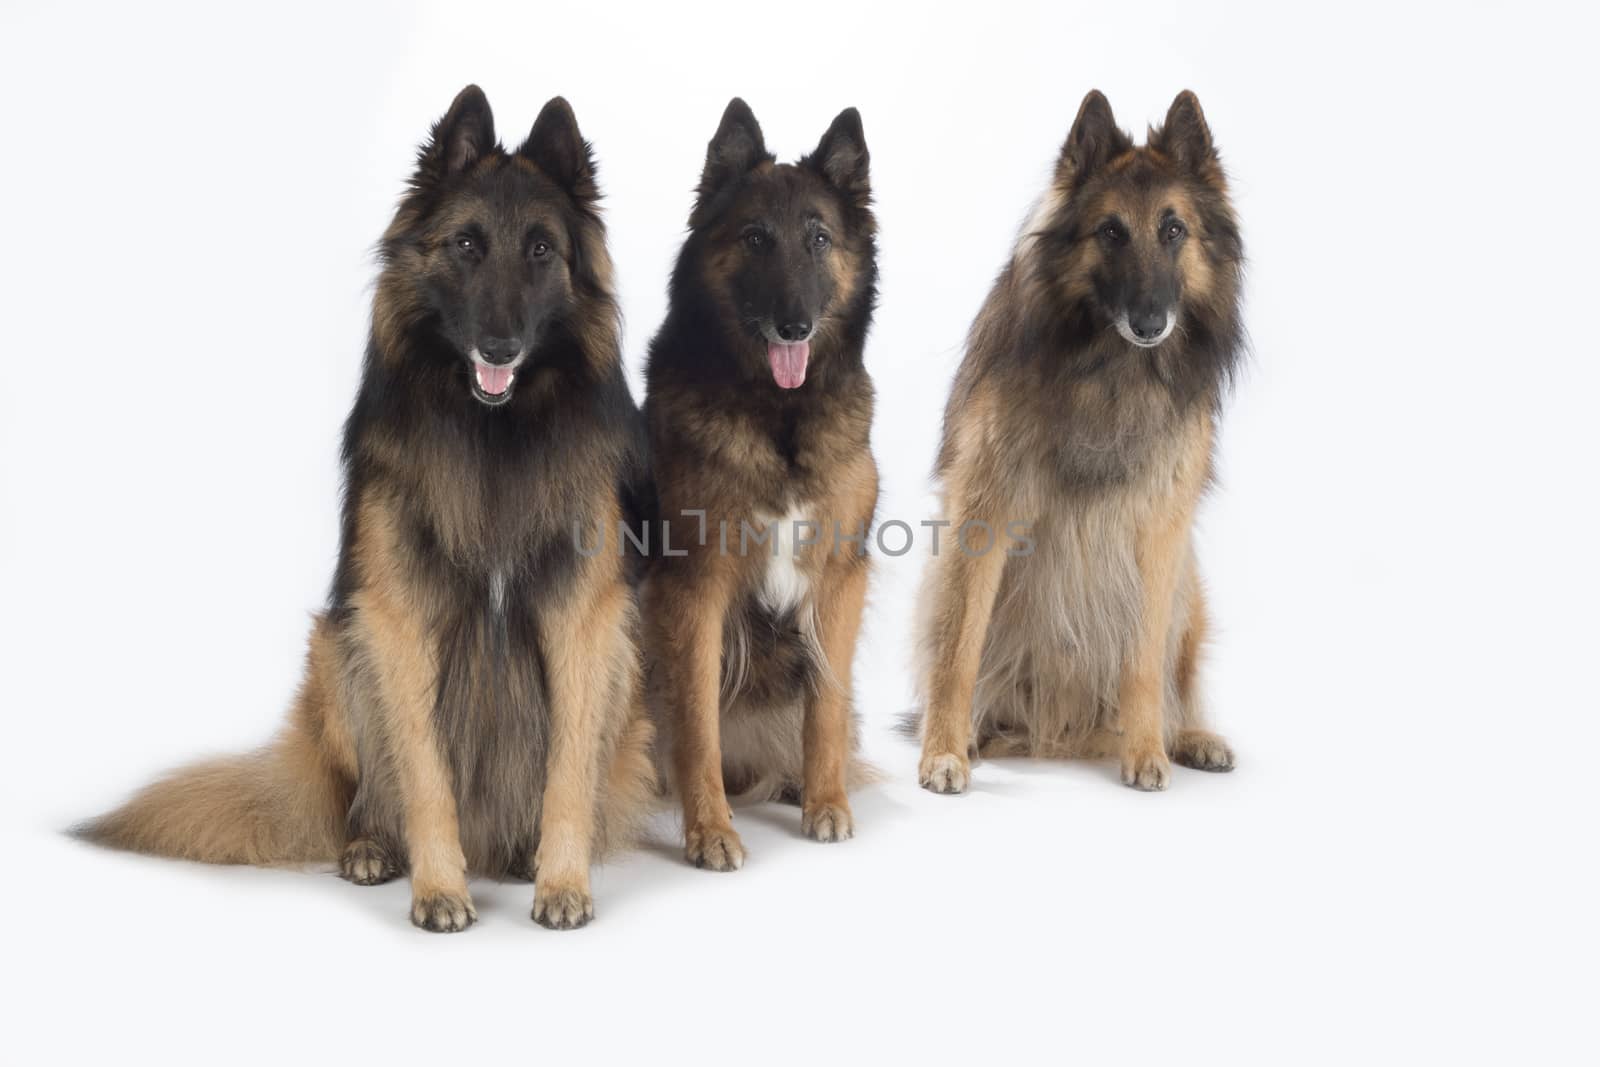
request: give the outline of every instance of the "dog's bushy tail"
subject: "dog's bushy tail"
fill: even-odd
[[[122,807],[73,829],[77,836],[108,847],[217,864],[288,865],[335,861],[344,841],[354,780],[336,766],[325,740],[325,716],[331,711],[319,662],[321,624],[313,638],[307,679],[288,725],[270,745],[249,754],[212,759],[178,769],[141,790]]]

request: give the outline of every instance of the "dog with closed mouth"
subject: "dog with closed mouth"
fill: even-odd
[[[1235,755],[1207,726],[1198,679],[1208,619],[1191,536],[1195,509],[1211,478],[1216,417],[1244,344],[1239,309],[1243,248],[1220,161],[1198,99],[1185,91],[1141,148],[1118,127],[1104,95],[1089,93],[1061,151],[1051,183],[974,322],[946,409],[938,468],[945,516],[954,526],[999,531],[1020,518],[1030,522],[1032,551],[946,552],[927,571],[920,625],[923,698],[921,784],[938,793],[960,793],[968,787],[972,755],[1118,758],[1123,782],[1142,791],[1166,788],[1172,761],[1211,772],[1232,770]]]
[[[868,578],[866,535],[876,508],[878,480],[869,440],[874,394],[862,356],[876,295],[875,224],[870,205],[869,158],[860,118],[853,108],[836,117],[813,152],[793,164],[777,164],[749,107],[735,98],[709,145],[685,242],[672,275],[668,313],[649,350],[645,411],[665,539],[654,555],[642,595],[667,776],[682,800],[687,860],[720,872],[742,867],[746,852],[733,826],[729,794],[800,802],[802,832],[819,841],[843,841],[855,831],[847,790],[865,774],[857,758],[851,670]]]
[[[410,185],[384,238],[363,377],[344,437],[345,490],[340,554],[328,608],[314,622],[304,684],[279,739],[258,752],[181,769],[82,829],[85,836],[111,846],[214,863],[277,865],[336,862],[345,879],[368,886],[410,873],[413,923],[430,931],[461,931],[475,920],[468,873],[534,880],[533,919],[554,929],[581,926],[593,915],[589,864],[598,851],[625,842],[653,801],[652,728],[641,699],[634,566],[620,554],[580,554],[572,524],[614,524],[649,508],[643,425],[621,370],[619,322],[591,153],[565,100],[552,99],[514,152],[500,147],[485,94],[473,85],[461,92],[422,149]]]

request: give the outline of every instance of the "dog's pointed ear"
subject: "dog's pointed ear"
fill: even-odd
[[[564,98],[557,96],[548,101],[539,114],[527,138],[515,153],[531,161],[549,178],[578,200],[593,200],[599,198],[595,183],[595,168],[590,145],[582,138],[573,109]]]
[[[857,203],[864,203],[870,197],[869,165],[870,159],[859,112],[853,107],[844,110],[836,117],[813,152],[801,162],[813,167],[831,184]]]
[[[418,177],[440,180],[464,172],[496,146],[493,117],[486,96],[477,85],[468,85],[456,97],[445,116],[434,125],[430,139],[419,154]]]
[[[1113,158],[1132,147],[1131,138],[1118,127],[1107,98],[1099,90],[1091,90],[1085,97],[1061,151],[1058,170],[1076,182],[1083,180]]]
[[[1196,95],[1186,89],[1175,98],[1160,129],[1151,133],[1148,142],[1150,146],[1156,148],[1184,167],[1196,170],[1216,161],[1217,155],[1211,133]]]
[[[749,106],[737,96],[727,105],[718,128],[708,145],[705,162],[698,190],[695,215],[699,216],[719,192],[760,163],[773,159],[766,149],[761,128]]]

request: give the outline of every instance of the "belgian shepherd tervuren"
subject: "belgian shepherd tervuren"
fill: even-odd
[[[619,364],[619,325],[590,151],[565,100],[550,100],[518,150],[500,148],[484,93],[468,86],[435,127],[384,241],[363,379],[345,430],[343,539],[328,610],[314,622],[305,683],[285,730],[260,752],[182,769],[84,829],[86,836],[114,846],[217,863],[290,864],[337,860],[344,877],[363,886],[411,873],[413,922],[434,932],[462,930],[475,920],[467,873],[535,879],[533,919],[557,929],[582,925],[593,914],[588,879],[592,850],[623,838],[654,792],[650,724],[638,696],[637,611],[623,556],[579,553],[573,524],[614,524],[647,495],[642,424]]]
[[[1185,91],[1141,149],[1118,127],[1104,95],[1088,94],[1060,154],[1055,175],[974,324],[947,408],[939,462],[946,518],[957,527],[997,531],[985,551],[946,551],[931,565],[923,603],[925,714],[919,780],[935,792],[960,793],[968,786],[970,754],[1119,757],[1123,782],[1144,791],[1166,788],[1171,760],[1204,770],[1229,771],[1235,758],[1224,740],[1205,728],[1197,677],[1207,618],[1191,540],[1193,513],[1211,474],[1214,418],[1243,345],[1238,306],[1243,249],[1221,167],[1197,99]],[[1031,522],[1032,553],[1002,551],[997,533],[1019,519]]]
[[[668,543],[658,546],[642,600],[674,783],[682,799],[688,861],[718,871],[738,869],[745,852],[731,821],[728,793],[801,801],[803,832],[821,842],[847,839],[854,831],[846,784],[858,779],[850,672],[867,582],[866,532],[875,511],[879,480],[868,443],[874,396],[862,355],[876,294],[875,223],[869,204],[868,153],[857,111],[841,112],[813,152],[794,164],[775,164],[751,109],[735,98],[710,143],[685,243],[671,278],[669,312],[649,351],[645,412]]]

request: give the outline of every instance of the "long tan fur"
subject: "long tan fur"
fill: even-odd
[[[1166,788],[1171,760],[1209,770],[1231,769],[1233,753],[1205,724],[1198,683],[1207,616],[1192,543],[1193,513],[1211,477],[1215,410],[1238,350],[1239,238],[1210,136],[1192,94],[1182,94],[1146,148],[1138,148],[1116,127],[1103,97],[1090,93],[1068,138],[1053,180],[977,319],[948,404],[939,466],[944,517],[953,527],[999,530],[988,552],[966,553],[947,547],[928,568],[920,611],[923,696],[921,784],[939,793],[966,790],[973,755],[1117,758],[1126,784],[1142,789]],[[1156,300],[1151,290],[1175,293],[1172,334],[1143,348],[1127,339],[1127,303]]]

